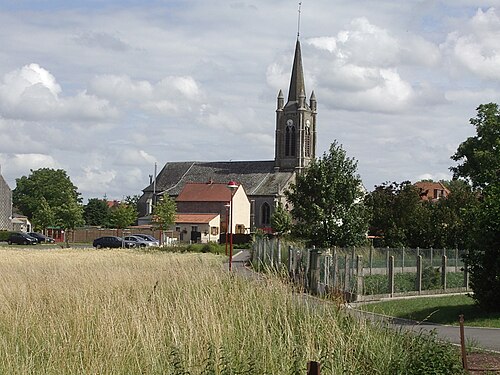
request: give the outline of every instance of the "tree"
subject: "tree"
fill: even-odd
[[[34,227],[42,231],[47,228],[55,225],[56,221],[54,210],[50,207],[48,203],[44,197],[40,198],[40,203],[38,209],[33,213],[32,220]]]
[[[175,223],[176,213],[176,204],[174,200],[167,195],[162,198],[159,202],[157,202],[153,209],[153,213],[152,220],[156,229],[160,229],[162,233],[161,243],[164,243],[164,233],[171,225]]]
[[[64,170],[60,169],[55,170],[50,168],[41,168],[37,170],[31,170],[31,174],[27,177],[26,176],[16,179],[16,187],[13,191],[13,203],[23,214],[32,219],[34,214],[44,205],[43,201],[44,199],[48,206],[52,210],[70,202],[79,202],[80,200],[77,188],[72,182]]]
[[[454,178],[462,178],[471,183],[475,187],[483,188],[493,182],[500,180],[500,110],[497,103],[490,103],[488,104],[482,104],[477,107],[477,117],[470,119],[470,124],[476,127],[476,136],[470,137],[459,145],[456,153],[451,158],[455,161],[462,163],[449,169],[454,172]]]
[[[476,127],[476,136],[470,137],[458,147],[457,152],[450,158],[462,163],[450,169],[454,172],[454,178],[461,178],[470,183],[477,188],[481,198],[478,207],[474,207],[468,211],[475,219],[470,223],[473,231],[471,245],[466,261],[470,269],[470,281],[475,300],[486,310],[500,311],[500,171],[500,114],[498,105],[493,103],[480,105],[477,109],[477,117],[471,119],[470,123]]]
[[[364,204],[364,192],[361,180],[357,172],[357,163],[354,159],[348,158],[341,146],[335,142],[331,144],[328,154],[324,153],[322,158],[313,161],[302,174],[297,175],[296,181],[285,194],[292,207],[291,214],[295,222],[291,231],[297,236],[307,241],[309,245],[314,245],[320,247],[357,245],[366,241],[366,234],[368,226],[368,211]]]
[[[84,224],[83,213],[83,207],[79,203],[74,200],[69,199],[64,203],[55,209],[56,224],[66,231],[70,230],[74,230],[75,228]],[[65,237],[67,246],[69,246],[69,237],[66,235]]]
[[[109,208],[106,200],[97,198],[92,198],[88,200],[88,204],[84,206],[84,217],[86,225],[95,226],[104,226],[104,227],[109,225]]]
[[[287,233],[291,230],[292,224],[292,219],[289,211],[285,208],[281,202],[279,202],[277,207],[276,207],[271,219],[271,224],[274,232],[278,234],[278,235],[282,235]]]
[[[110,225],[114,228],[122,229],[127,227],[134,223],[137,219],[137,213],[133,206],[129,205],[125,203],[121,203],[111,209],[109,217]]]
[[[153,210],[153,222],[155,225],[155,227],[163,231],[167,230],[171,225],[175,223],[176,211],[176,205],[175,201],[168,196],[164,196],[155,206]]]

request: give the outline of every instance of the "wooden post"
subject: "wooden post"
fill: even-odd
[[[312,294],[317,295],[319,291],[320,271],[320,256],[321,252],[317,249],[314,248],[310,250],[309,259],[310,259],[309,263],[308,282],[307,288]]]
[[[369,253],[369,274],[372,275],[373,259],[373,246],[370,246]]]
[[[394,293],[394,256],[390,256],[389,259],[389,268],[388,273],[389,271],[388,284],[388,291],[390,295],[390,297],[393,297]]]
[[[464,317],[462,313],[460,316],[459,314],[460,334],[461,349],[463,369],[468,370],[467,359],[467,355],[465,345],[464,323]]]
[[[315,361],[309,361],[307,365],[307,375],[320,375],[320,363]]]
[[[447,274],[446,270],[447,264],[447,257],[448,256],[444,255],[442,257],[442,266],[441,283],[443,290],[446,290],[447,286]]]
[[[390,274],[389,273],[389,265],[390,251],[389,247],[386,247],[386,275]]]
[[[356,259],[356,295],[358,296],[362,296],[363,294],[363,271],[362,256],[358,255]]]
[[[349,267],[348,258],[348,254],[345,254],[344,274],[344,288],[343,288],[345,293],[349,292]]]
[[[419,294],[421,294],[422,288],[422,257],[423,256],[419,255],[417,257],[416,270],[417,268],[416,279],[416,292],[417,290]]]
[[[338,256],[336,247],[334,247],[333,254],[333,268],[332,272],[333,286],[334,288],[338,288],[339,287],[338,282]]]
[[[294,256],[293,255],[293,251],[291,246],[288,246],[288,271],[290,278],[294,279],[294,273],[295,275],[293,264],[294,264],[293,261]]]

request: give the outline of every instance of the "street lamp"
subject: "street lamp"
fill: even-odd
[[[230,212],[230,225],[229,229],[230,241],[229,262],[229,271],[233,270],[232,269],[233,244],[233,200],[234,194],[237,188],[238,188],[238,184],[234,181],[230,180],[227,186],[230,190],[231,191]]]
[[[228,253],[228,237],[229,219],[229,212],[230,204],[228,201],[228,203],[224,205],[225,209],[225,254],[227,257]]]

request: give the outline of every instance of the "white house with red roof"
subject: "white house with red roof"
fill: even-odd
[[[230,232],[237,234],[241,234],[250,233],[250,201],[242,185],[238,185],[234,190],[229,188],[226,184],[209,181],[205,183],[186,183],[184,187],[176,199],[177,215],[174,232],[177,232],[181,241],[205,242],[218,241],[221,232],[226,232],[226,228],[231,227]],[[233,216],[232,226],[230,226],[231,220],[231,212]],[[231,202],[232,201],[233,206],[231,211]]]

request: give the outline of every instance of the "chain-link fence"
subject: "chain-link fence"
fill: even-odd
[[[279,239],[263,237],[255,241],[252,252],[252,263],[257,270],[274,269],[285,270],[296,284],[315,294],[325,294],[332,293],[339,294],[348,300],[366,300],[383,296],[447,293],[468,290],[468,276],[467,269],[463,261],[464,252],[457,249],[429,249],[354,247],[348,248],[306,249]]]

